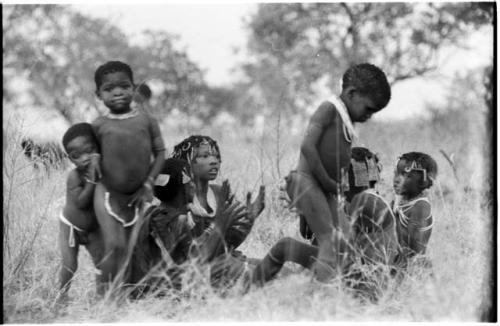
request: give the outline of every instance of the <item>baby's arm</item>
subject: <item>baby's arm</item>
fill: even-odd
[[[418,201],[411,210],[410,214],[410,219],[408,223],[408,250],[409,248],[408,256],[412,256],[415,254],[421,254],[425,253],[429,237],[428,238],[428,233],[431,230],[425,230],[432,222],[432,217],[429,218],[431,212],[431,208],[429,203],[422,201]]]
[[[78,209],[84,209],[89,207],[92,205],[93,195],[95,187],[95,182],[87,177],[85,182],[83,184],[78,173],[76,170],[70,171],[67,181],[67,190],[68,202],[73,202]]]
[[[322,163],[318,152],[317,145],[324,131],[330,124],[334,122],[335,116],[335,109],[332,104],[328,102],[323,102],[318,108],[311,118],[303,141],[301,145],[301,151],[304,157],[307,161],[312,173],[315,178],[321,185],[324,191],[335,193],[337,192],[337,184],[327,173]]]

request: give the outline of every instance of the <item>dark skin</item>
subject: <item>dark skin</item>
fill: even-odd
[[[160,130],[157,122],[145,113],[141,113],[124,119],[119,118],[132,112],[131,104],[135,88],[131,79],[125,72],[117,71],[105,74],[102,78],[102,82],[96,92],[97,97],[103,102],[115,118],[111,119],[100,117],[93,124],[96,135],[100,143],[102,157],[101,161],[102,175],[101,183],[96,188],[94,200],[95,213],[104,236],[106,256],[101,265],[104,279],[110,281],[115,279],[125,262],[125,257],[129,256],[129,241],[132,233],[130,227],[126,227],[111,216],[105,208],[104,199],[105,192],[109,191],[111,198],[114,202],[114,209],[116,213],[130,222],[135,214],[135,208],[141,209],[145,203],[153,199],[153,183],[162,168],[165,157],[165,152]]]
[[[409,257],[417,254],[421,254],[425,253],[428,241],[430,237],[430,231],[422,231],[421,229],[430,225],[431,220],[427,218],[431,212],[431,206],[426,202],[420,201],[415,203],[410,209],[405,211],[405,215],[409,217],[408,225],[404,228],[398,220],[397,226],[398,230],[398,237],[405,257]],[[429,187],[429,181],[423,179],[423,172],[415,170],[407,171],[410,167],[412,163],[401,159],[396,166],[393,184],[394,188],[396,194],[401,196],[404,201],[408,202],[417,198],[425,189]]]
[[[88,137],[78,136],[68,142],[66,149],[71,162],[77,167],[69,173],[67,181],[66,202],[63,211],[63,216],[74,225],[80,229],[87,231],[95,228],[96,222],[92,205],[96,179],[95,172],[95,162],[90,158],[97,153],[97,146]],[[73,277],[78,267],[78,257],[80,236],[75,235],[75,246],[71,247],[68,242],[70,234],[70,227],[66,224],[60,221],[59,243],[62,257],[62,267],[60,273],[60,288],[62,291],[61,299],[66,298]],[[99,264],[102,254],[100,248],[102,245],[102,239],[98,230],[87,234],[87,241],[84,245],[90,253],[95,265]]]
[[[295,204],[305,218],[313,233],[316,234],[320,250],[318,260],[331,265],[339,259],[332,249],[334,245],[332,238],[332,232],[336,229],[345,232],[348,228],[347,221],[339,216],[337,212],[338,203],[335,194],[337,194],[342,171],[348,169],[349,165],[351,146],[350,142],[345,139],[342,120],[335,106],[329,102],[324,102],[318,108],[311,118],[301,145],[301,151],[297,171],[311,175],[321,188],[313,186],[307,187],[298,194],[288,193],[293,198],[296,194],[300,198],[294,198]],[[346,107],[352,122],[363,122],[369,119],[378,109],[369,97],[361,93],[354,87],[345,87],[340,97]],[[328,279],[332,274],[324,268],[320,266],[315,273],[319,279]],[[289,189],[289,193],[295,190]]]
[[[191,166],[196,186],[196,194],[199,201],[206,211],[210,213],[212,209],[208,204],[207,198],[209,183],[217,178],[220,167],[219,153],[215,152],[209,145],[201,145],[195,149],[195,154]],[[247,194],[246,207],[244,207],[243,214],[233,222],[237,224],[240,222],[244,223],[243,219],[251,222],[261,213],[264,208],[265,190],[264,186],[260,186],[258,195],[252,203],[250,193]]]
[[[130,106],[134,95],[134,85],[126,73],[118,71],[104,75],[102,83],[96,93],[98,97],[107,106],[111,113],[118,115],[130,113],[132,110]],[[149,171],[141,187],[136,190],[129,204],[140,207],[146,202],[151,201],[153,196],[152,187],[153,182],[161,170],[163,162],[165,158],[165,150],[160,151],[156,151],[152,153],[154,158],[152,164],[148,167]],[[135,156],[130,156],[128,160],[121,160],[113,161],[113,156],[109,156],[102,159],[107,162],[103,162],[105,168],[104,175],[108,171],[113,171],[121,168],[126,163],[132,165],[135,163],[130,160]],[[137,184],[118,187],[121,189],[127,189],[137,187]],[[147,157],[147,155],[137,155],[138,158]],[[122,144],[117,144],[114,146],[125,146]],[[140,171],[144,168],[137,166]],[[146,173],[144,172],[138,172],[139,175]],[[118,178],[123,180],[125,176]]]

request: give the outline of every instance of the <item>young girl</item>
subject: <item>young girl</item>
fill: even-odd
[[[405,266],[410,259],[418,254],[425,254],[427,245],[432,232],[433,222],[433,218],[431,210],[431,205],[427,195],[427,189],[432,186],[437,174],[437,165],[434,159],[427,154],[419,152],[410,152],[402,155],[397,162],[393,184],[394,189],[396,196],[392,207],[396,217],[396,224],[398,239],[401,249],[398,257],[398,261],[401,265]]]
[[[216,179],[221,165],[221,157],[219,148],[216,141],[207,136],[194,135],[187,138],[174,147],[173,157],[183,159],[190,164],[196,189],[192,204],[190,205],[190,209],[193,215],[195,226],[192,232],[196,235],[200,235],[204,230],[211,229],[213,220],[216,213],[217,209],[222,203],[221,186],[209,183]],[[246,214],[241,218],[233,222],[225,234],[226,245],[230,251],[236,248],[242,243],[249,233],[254,223],[256,217],[261,213],[264,208],[264,187],[261,186],[258,196],[254,202],[250,204],[250,193],[247,197]]]
[[[71,162],[75,165],[75,169],[69,173],[66,186],[66,202],[60,217],[60,223],[59,243],[62,256],[62,264],[60,275],[61,300],[65,301],[71,284],[71,280],[77,270],[79,245],[84,245],[89,252],[96,267],[103,256],[103,246],[102,239],[93,210],[93,196],[96,183],[95,167],[91,156],[98,156],[98,146],[90,124],[86,123],[79,123],[70,127],[63,136],[63,146]]]

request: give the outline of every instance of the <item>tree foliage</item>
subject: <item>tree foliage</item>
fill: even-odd
[[[152,107],[160,118],[173,109],[186,110],[198,105],[203,106],[204,93],[209,91],[204,81],[202,72],[188,57],[185,52],[176,49],[174,36],[162,31],[144,31],[145,41],[139,46],[130,44],[125,34],[117,27],[102,19],[88,17],[66,6],[50,5],[17,5],[4,7],[3,19],[4,75],[4,92],[7,100],[12,100],[12,93],[5,83],[18,76],[23,76],[31,82],[30,93],[37,105],[56,110],[70,122],[78,121],[89,111],[98,110],[95,94],[94,73],[99,65],[109,60],[121,60],[130,64],[134,72],[135,83],[144,82],[157,85]]]
[[[493,17],[489,5],[465,3],[294,3],[292,4],[261,4],[256,12],[247,23],[250,34],[248,48],[253,59],[241,68],[248,79],[248,88],[258,88],[258,94],[266,100],[266,107],[283,110],[294,113],[305,104],[311,104],[318,87],[323,84],[331,90],[337,89],[343,72],[354,63],[370,62],[379,66],[386,72],[391,83],[423,75],[437,68],[439,50],[448,45],[459,45],[469,32],[488,22]]]

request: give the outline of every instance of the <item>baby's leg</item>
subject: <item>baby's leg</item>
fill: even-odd
[[[299,241],[292,238],[287,237],[282,239],[281,239],[272,247],[270,251],[260,263],[255,267],[252,279],[252,283],[262,285],[272,279],[282,268],[285,262],[292,262],[297,263],[306,268],[311,269],[313,263],[318,253],[318,248]]]
[[[59,222],[60,226],[59,239],[59,245],[61,252],[62,260],[62,264],[60,272],[60,280],[61,298],[67,298],[67,293],[70,287],[72,278],[77,269],[78,265],[78,243],[76,243],[74,247],[70,247],[69,243],[70,227],[62,222]]]
[[[128,241],[130,230],[126,228],[119,222],[107,213],[104,203],[104,195],[105,189],[100,183],[96,187],[94,195],[94,207],[96,216],[100,227],[104,241],[104,256],[100,264],[102,272],[102,280],[105,282],[109,282],[114,281],[116,277],[123,267],[127,252]],[[123,281],[126,281],[126,273],[125,272]]]

